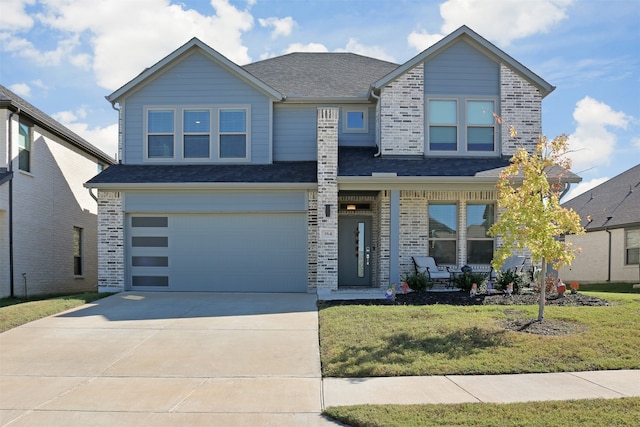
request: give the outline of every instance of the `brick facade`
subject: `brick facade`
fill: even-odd
[[[99,191],[98,196],[98,289],[102,292],[115,292],[124,290],[124,279],[125,275],[124,260],[124,218],[121,193],[117,192],[113,192]]]
[[[337,181],[338,163],[338,131],[339,109],[335,107],[319,107],[317,114],[317,148],[318,152],[317,179],[318,183],[317,212],[318,233],[317,238],[317,278],[316,285],[318,289],[337,289],[338,285],[338,186]]]
[[[501,63],[500,70],[501,94],[501,110],[500,115],[502,119],[502,154],[509,156],[515,153],[517,147],[524,146],[531,154],[542,133],[542,110],[541,105],[542,97],[538,89],[505,65]],[[518,134],[517,140],[510,136],[510,126],[514,126]]]
[[[385,87],[381,91],[381,137],[382,155],[424,155],[424,65],[421,63]]]

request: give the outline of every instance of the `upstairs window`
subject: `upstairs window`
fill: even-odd
[[[23,123],[19,123],[18,153],[18,169],[24,171],[31,172],[31,154],[33,134],[32,127],[27,125]]]
[[[348,133],[364,133],[368,132],[368,122],[367,109],[363,108],[358,109],[345,109],[343,117],[343,132]]]
[[[433,256],[438,264],[444,264],[457,265],[457,204],[430,204],[428,208],[429,214],[429,256]]]
[[[483,101],[471,100],[467,102],[467,151],[477,151],[492,152],[495,150],[494,111],[494,101]]]
[[[147,123],[147,157],[150,159],[170,159],[174,157],[174,110],[148,110]]]
[[[210,158],[210,110],[184,110],[183,135],[184,143],[183,152],[184,158]]]
[[[457,100],[429,100],[429,149],[432,151],[456,151],[458,147],[458,126]]]
[[[219,159],[243,159],[247,158],[247,109],[219,109]]]

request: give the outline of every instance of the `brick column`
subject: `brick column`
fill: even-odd
[[[317,288],[335,290],[338,286],[338,188],[337,184],[338,162],[338,125],[339,109],[335,107],[319,107],[317,114],[317,134],[318,166],[317,177],[318,185],[317,208],[317,222],[318,226],[317,243]]]
[[[121,193],[117,192],[112,192],[98,191],[98,288],[99,292],[118,292],[124,290],[124,235],[123,231],[124,223],[124,214],[123,214]]]

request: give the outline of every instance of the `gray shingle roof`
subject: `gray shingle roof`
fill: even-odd
[[[241,67],[257,78],[284,94],[289,98],[328,98],[361,97],[366,99],[371,84],[400,66],[400,65],[351,53],[293,53],[249,64]]]
[[[396,173],[398,177],[470,177],[481,176],[498,178],[500,170],[509,165],[509,158],[499,157],[492,158],[422,157],[407,159],[383,157],[374,157],[376,150],[371,148],[360,148],[345,147],[340,148],[338,160],[339,176],[370,176],[374,173]]]
[[[313,161],[301,161],[299,162],[276,162],[272,164],[256,165],[213,165],[209,164],[187,165],[129,165],[119,164],[111,166],[92,179],[88,181],[87,185],[96,184],[188,183],[316,183],[317,163]]]
[[[598,230],[606,228],[614,228],[632,225],[640,225],[640,164],[564,203],[564,207],[573,209],[580,215],[583,225],[587,231]]]
[[[8,108],[14,111],[20,110],[20,114],[26,116],[33,121],[39,126],[53,133],[81,149],[93,155],[108,164],[114,163],[114,159],[49,116],[36,107],[2,85],[0,85],[0,108]]]

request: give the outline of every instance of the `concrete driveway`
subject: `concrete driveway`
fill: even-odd
[[[164,426],[183,425],[198,426],[333,426],[338,425],[321,417],[322,400],[316,296],[306,294],[166,293],[129,293],[115,295],[59,315],[39,320],[0,334],[0,424],[15,426],[136,426],[145,425]]]

